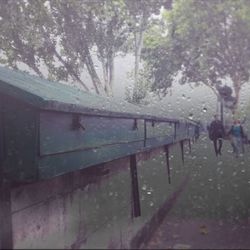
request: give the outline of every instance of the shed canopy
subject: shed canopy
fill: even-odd
[[[165,118],[156,115],[155,112],[150,112],[147,108],[134,105],[124,101],[121,101],[115,98],[101,96],[92,94],[71,86],[57,82],[51,81],[23,72],[17,70],[13,70],[0,66],[0,93],[11,97],[42,110],[49,110],[69,112],[86,114],[97,115],[102,115],[116,117],[124,117],[153,119],[176,122],[178,120]]]

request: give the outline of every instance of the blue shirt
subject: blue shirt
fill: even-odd
[[[235,125],[233,126],[232,127],[232,135],[236,137],[241,137],[241,129],[240,125]]]

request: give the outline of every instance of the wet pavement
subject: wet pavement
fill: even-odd
[[[250,249],[250,149],[250,145],[246,146],[245,154],[238,159],[232,154],[232,150],[229,142],[225,141],[223,147],[223,155],[218,157],[214,156],[213,147],[209,140],[203,135],[199,143],[193,145],[191,154],[185,156],[185,164],[184,169],[189,171],[190,180],[186,188],[183,192],[170,212],[159,227],[146,246],[142,247],[146,249]]]
[[[237,224],[228,222],[214,220],[190,219],[183,219],[167,217],[162,224],[158,229],[150,241],[147,245],[146,249],[250,249],[250,225],[245,221]]]

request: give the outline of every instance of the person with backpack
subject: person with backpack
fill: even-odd
[[[212,140],[214,145],[214,149],[217,157],[219,153],[221,156],[221,152],[223,141],[222,141],[223,139],[225,134],[224,127],[222,123],[218,118],[218,114],[214,115],[214,119],[211,123],[208,129],[209,135],[210,140]]]
[[[240,152],[243,153],[244,153],[244,149],[243,142],[244,137],[245,137],[242,125],[241,126],[240,120],[234,120],[233,125],[232,125],[230,130],[228,134],[231,135],[231,144],[233,148],[233,152],[235,153],[237,159],[237,156],[238,158]]]

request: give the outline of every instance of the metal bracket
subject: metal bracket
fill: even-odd
[[[72,130],[79,130],[81,128],[83,130],[85,130],[85,128],[81,123],[81,116],[78,114],[73,114],[73,117],[71,127]]]
[[[137,119],[134,119],[134,122],[132,130],[138,130],[138,126]]]

